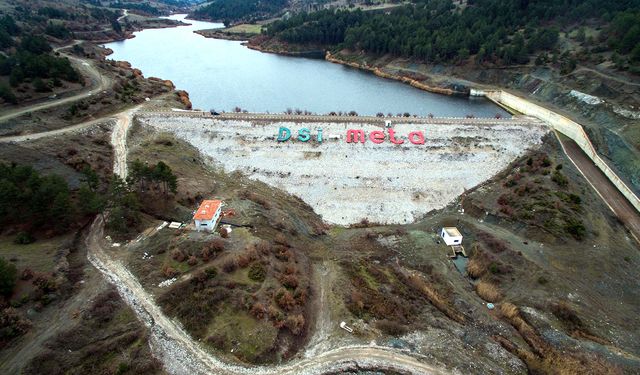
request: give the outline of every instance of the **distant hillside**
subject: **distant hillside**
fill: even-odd
[[[214,1],[195,10],[192,16],[198,18],[215,20],[246,21],[268,18],[284,9],[287,4],[287,0],[214,0]]]
[[[272,39],[286,43],[320,45],[330,48],[346,48],[379,56],[388,54],[397,57],[407,57],[431,63],[460,63],[471,62],[501,65],[523,64],[535,59],[536,64],[555,64],[564,71],[572,70],[577,61],[591,59],[610,59],[620,68],[640,73],[640,0],[609,2],[594,0],[541,0],[537,1],[485,0],[471,0],[464,2],[445,0],[421,0],[386,12],[339,11],[325,10],[309,14],[302,13],[269,25],[266,32]],[[558,48],[559,35],[567,35],[569,44]]]

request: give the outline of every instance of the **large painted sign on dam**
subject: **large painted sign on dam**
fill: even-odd
[[[393,144],[400,145],[405,143],[405,137],[396,134],[395,130],[389,127],[385,131],[379,130],[374,130],[369,133],[367,138],[366,130],[358,129],[347,129],[345,139],[347,143],[365,143],[367,139],[376,144],[384,143],[387,139]],[[315,138],[313,138],[312,131],[308,128],[302,128],[298,130],[297,141],[303,142],[307,142],[313,139],[318,143],[323,143],[323,130],[319,127],[315,132]],[[410,143],[416,145],[421,145],[425,144],[425,132],[419,130],[415,130],[408,133],[406,140]],[[292,134],[290,129],[286,127],[281,127],[278,129],[277,142],[285,142],[292,139]]]

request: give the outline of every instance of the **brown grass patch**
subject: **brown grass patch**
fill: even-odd
[[[482,280],[476,284],[476,293],[484,300],[488,302],[499,302],[503,297],[503,296],[499,288],[493,283]]]
[[[447,299],[438,293],[433,287],[428,284],[418,275],[410,274],[412,275],[405,275],[408,284],[423,294],[429,301],[429,302],[448,317],[453,320],[459,323],[465,323],[465,316],[453,308]]]
[[[467,267],[467,275],[473,278],[478,278],[482,276],[486,273],[486,268],[484,264],[478,259],[477,258],[473,258],[468,262]]]
[[[518,308],[511,303],[507,302],[500,305],[500,311],[502,315],[518,332],[531,348],[533,352],[520,348],[505,338],[494,337],[499,344],[523,360],[531,373],[538,374],[576,374],[574,375],[621,374],[620,370],[598,356],[559,350],[547,343],[527,321],[521,316]]]
[[[514,304],[507,302],[506,302],[500,305],[500,311],[502,315],[509,319],[519,316],[519,312],[518,308]]]

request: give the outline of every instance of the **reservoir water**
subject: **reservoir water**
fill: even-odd
[[[287,108],[307,110],[320,114],[336,111],[355,111],[362,115],[373,115],[379,112],[394,114],[408,112],[412,114],[461,117],[470,114],[479,117],[493,117],[497,112],[506,117],[506,112],[485,99],[452,97],[426,92],[396,81],[379,78],[370,73],[320,60],[276,55],[248,49],[241,42],[206,38],[192,32],[196,30],[224,27],[222,24],[189,20],[185,20],[185,15],[175,15],[168,18],[182,20],[192,25],[172,28],[143,30],[135,33],[135,38],[104,45],[114,51],[109,59],[129,61],[132,66],[141,70],[146,77],[152,76],[173,81],[177,88],[188,91],[194,108],[206,110],[230,111],[237,106],[252,112],[284,112]]]

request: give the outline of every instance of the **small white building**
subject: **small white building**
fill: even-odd
[[[222,201],[218,200],[204,200],[201,204],[196,212],[193,217],[195,224],[195,229],[198,231],[206,230],[207,231],[213,232],[216,227],[221,215],[221,211]]]
[[[444,241],[446,245],[451,246],[461,245],[463,237],[459,231],[456,227],[443,227],[441,230],[440,235]]]

